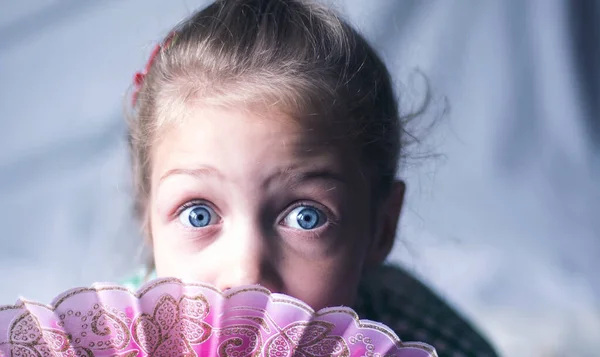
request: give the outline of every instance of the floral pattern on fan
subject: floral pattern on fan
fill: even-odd
[[[83,321],[87,321],[86,317],[90,317],[92,335],[100,338],[95,342],[90,342],[91,348],[87,348],[80,345],[81,337],[74,338],[72,334],[56,329],[46,329],[41,327],[39,321],[30,312],[26,312],[18,317],[9,328],[10,357],[49,356],[57,356],[73,357],[94,356],[93,349],[99,350],[116,350],[123,349],[128,343],[129,335],[127,328],[120,319],[95,305],[93,310],[82,316],[80,312],[73,313],[71,309],[68,314],[78,317],[83,317]],[[108,356],[132,357],[137,356],[139,351],[134,350],[121,354],[109,354]],[[66,315],[60,315],[61,322],[56,323],[59,327],[64,326]],[[87,327],[80,329],[80,335],[84,337],[88,335]],[[107,325],[113,326],[112,331]],[[0,357],[3,355],[0,349]]]
[[[378,357],[388,356],[405,357],[436,357],[434,349],[422,343],[403,343],[384,325],[359,319],[349,308],[330,308],[315,312],[299,300],[280,294],[272,294],[262,287],[248,286],[223,293],[208,285],[185,283],[177,279],[158,279],[146,285],[136,295],[122,286],[98,284],[91,288],[74,289],[60,295],[50,306],[23,300],[12,306],[0,306],[0,357],[44,357],[57,356],[66,357],[203,356],[234,357],[349,357],[353,356]]]
[[[318,321],[310,322],[296,322],[285,328],[268,342],[265,355],[270,356],[286,356],[290,355],[297,356],[323,356],[346,357],[350,355],[348,347],[341,336],[329,336],[329,332],[333,329],[333,325],[329,323]]]
[[[132,334],[135,341],[149,356],[170,356],[174,355],[187,356],[196,356],[191,345],[201,343],[207,340],[213,328],[202,320],[209,313],[209,303],[203,296],[190,297],[184,296],[177,302],[171,295],[164,294],[159,300],[154,309],[153,315],[143,313],[135,319],[132,329]]]

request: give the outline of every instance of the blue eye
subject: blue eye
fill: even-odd
[[[203,204],[199,204],[187,208],[179,214],[179,218],[182,224],[193,227],[197,228],[201,228],[218,222],[218,216],[213,209],[208,206]]]
[[[299,206],[290,212],[284,219],[283,223],[287,226],[294,228],[306,230],[311,230],[319,227],[326,223],[327,220],[325,215],[319,210],[313,207],[309,206]]]

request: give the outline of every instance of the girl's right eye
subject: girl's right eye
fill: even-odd
[[[215,224],[219,222],[219,217],[214,210],[207,205],[203,204],[197,204],[184,209],[179,215],[179,219],[182,224],[189,227],[200,228]]]

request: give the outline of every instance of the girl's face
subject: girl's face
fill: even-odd
[[[374,220],[369,187],[360,169],[357,157],[349,149],[326,142],[325,138],[281,114],[254,115],[244,110],[209,109],[198,107],[189,109],[182,123],[162,132],[160,141],[154,146],[149,212],[150,230],[158,276],[170,276],[209,283],[222,290],[244,284],[260,284],[275,292],[281,292],[301,299],[316,309],[336,305],[352,305],[361,271],[366,260],[382,260],[390,250],[389,236],[379,240],[380,232],[394,231],[399,207],[390,227],[382,229]]]

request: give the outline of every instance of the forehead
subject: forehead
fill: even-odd
[[[335,140],[328,130],[312,121],[303,121],[274,110],[253,111],[242,109],[231,109],[198,106],[189,108],[182,119],[162,131],[152,153],[153,169],[153,182],[168,170],[204,165],[216,167],[228,175],[242,177],[259,176],[263,173],[294,167],[326,168],[342,174],[351,176],[359,171],[357,156],[353,154],[352,148],[342,140]]]

